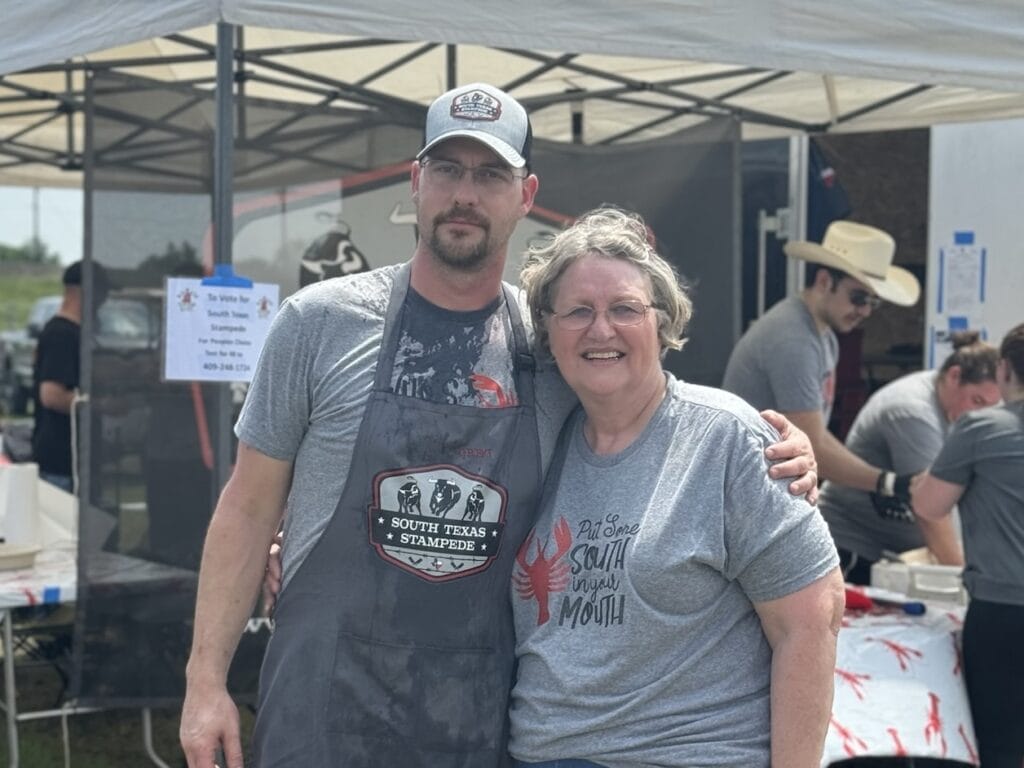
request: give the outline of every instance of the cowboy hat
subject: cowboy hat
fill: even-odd
[[[783,248],[787,256],[812,262],[836,269],[863,283],[884,300],[902,306],[911,306],[917,302],[920,292],[920,285],[912,273],[905,269],[892,265],[895,249],[894,239],[882,230],[862,224],[841,220],[830,223],[821,244],[804,241],[787,242]]]

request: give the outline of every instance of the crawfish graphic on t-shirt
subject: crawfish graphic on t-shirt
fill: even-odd
[[[639,522],[628,525],[620,522],[618,513],[609,513],[602,517],[579,521],[575,533],[563,516],[558,519],[547,538],[542,541],[535,528],[527,537],[517,555],[513,581],[517,593],[522,600],[534,599],[538,606],[538,627],[553,619],[561,626],[607,626],[623,623],[625,612],[625,595],[621,591],[622,576],[632,539],[639,529]]]

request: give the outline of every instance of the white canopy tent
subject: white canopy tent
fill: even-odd
[[[968,4],[952,0],[907,0],[896,5],[882,0],[737,0],[721,3],[687,0],[574,0],[557,3],[541,0],[504,3],[439,0],[435,3],[308,0],[143,0],[18,3],[2,0],[0,39],[0,184],[78,185],[81,156],[81,96],[87,71],[112,67],[153,78],[213,87],[214,22],[225,21],[245,28],[236,52],[237,77],[248,96],[305,103],[311,108],[387,105],[420,109],[449,84],[484,79],[506,87],[530,107],[538,137],[593,144],[654,138],[714,115],[732,113],[743,121],[745,137],[844,130],[876,130],[1024,115],[1024,8],[1019,0],[989,0]]]

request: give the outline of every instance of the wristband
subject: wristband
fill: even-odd
[[[914,475],[908,474],[902,475],[895,475],[894,479],[892,495],[903,502],[909,503],[911,498],[910,489],[911,481]]]
[[[879,475],[876,484],[876,493],[881,496],[886,497],[891,497],[895,495],[895,490],[896,476],[894,472],[888,471],[882,471]]]

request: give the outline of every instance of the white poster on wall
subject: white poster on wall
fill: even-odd
[[[951,334],[957,331],[972,329],[985,333],[985,280],[987,249],[975,242],[975,232],[965,230],[952,233],[952,240],[939,248],[939,272],[935,311],[936,323],[932,329],[929,357],[936,364],[941,363],[953,350]]]
[[[168,278],[165,307],[165,340],[164,379],[169,380],[243,382],[250,381],[272,320],[278,309],[279,289],[275,283],[255,283],[248,287],[237,285],[221,285],[208,279]]]

